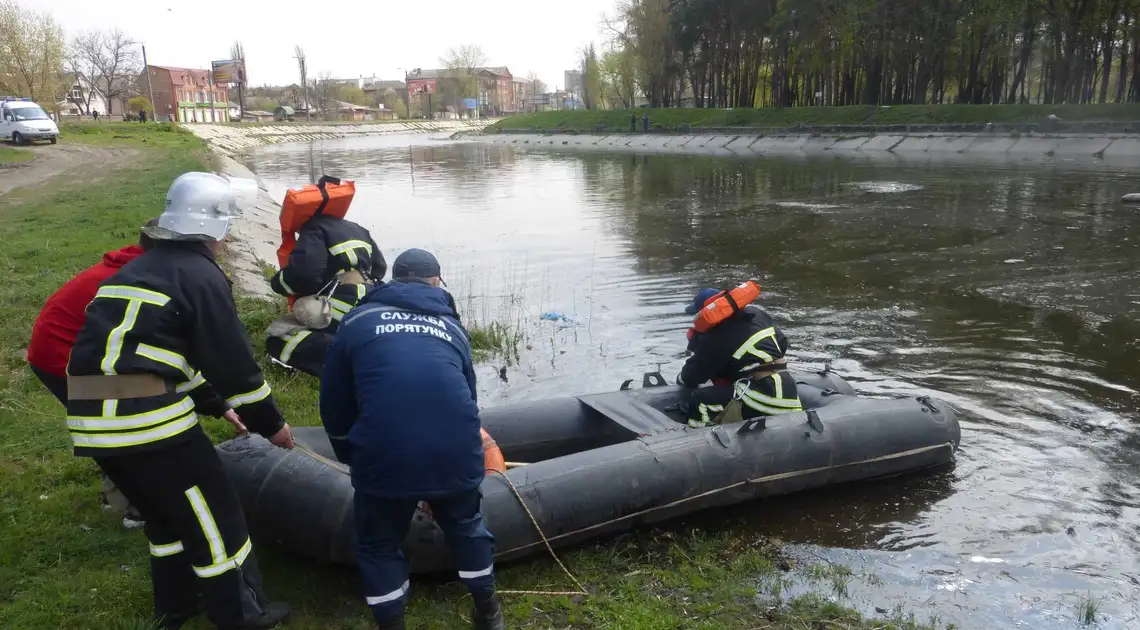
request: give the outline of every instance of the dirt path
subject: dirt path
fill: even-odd
[[[0,196],[21,187],[37,184],[61,174],[76,172],[81,178],[97,177],[117,168],[135,152],[131,149],[102,147],[70,144],[58,144],[56,145],[37,145],[30,148],[36,155],[35,159],[23,166],[0,169]]]

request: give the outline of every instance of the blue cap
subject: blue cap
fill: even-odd
[[[720,290],[712,288],[704,288],[699,291],[691,304],[685,308],[685,313],[688,315],[695,315],[705,304],[709,299],[722,292]]]
[[[396,258],[392,267],[392,279],[401,279],[416,278],[421,279],[441,276],[441,269],[438,261],[433,254],[422,249],[413,248],[405,251]]]

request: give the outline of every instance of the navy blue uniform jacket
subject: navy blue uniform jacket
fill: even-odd
[[[474,489],[484,480],[484,464],[475,378],[467,332],[458,321],[447,291],[423,283],[394,281],[371,290],[343,320],[328,353],[321,381],[320,400],[321,417],[339,461],[350,464],[355,491],[383,498],[428,499]]]

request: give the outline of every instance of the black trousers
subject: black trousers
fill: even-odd
[[[66,406],[67,402],[67,383],[65,378],[52,374],[46,372],[33,365],[29,364],[30,369],[37,378],[57,399],[62,405]]]
[[[289,366],[302,371],[318,378],[322,375],[325,358],[329,347],[333,340],[333,334],[322,330],[301,330],[282,337],[266,336],[266,351],[275,359]]]
[[[260,571],[253,553],[241,504],[210,441],[202,431],[195,429],[188,440],[164,448],[133,454],[96,458],[96,462],[140,512],[146,522],[144,531],[149,541],[155,616],[173,618],[192,616],[198,608],[200,593],[211,622],[224,628],[259,616],[268,603],[261,585]]]

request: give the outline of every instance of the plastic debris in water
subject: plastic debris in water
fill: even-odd
[[[573,323],[573,318],[555,311],[549,311],[541,314],[539,319],[550,321],[559,321],[569,323]]]

